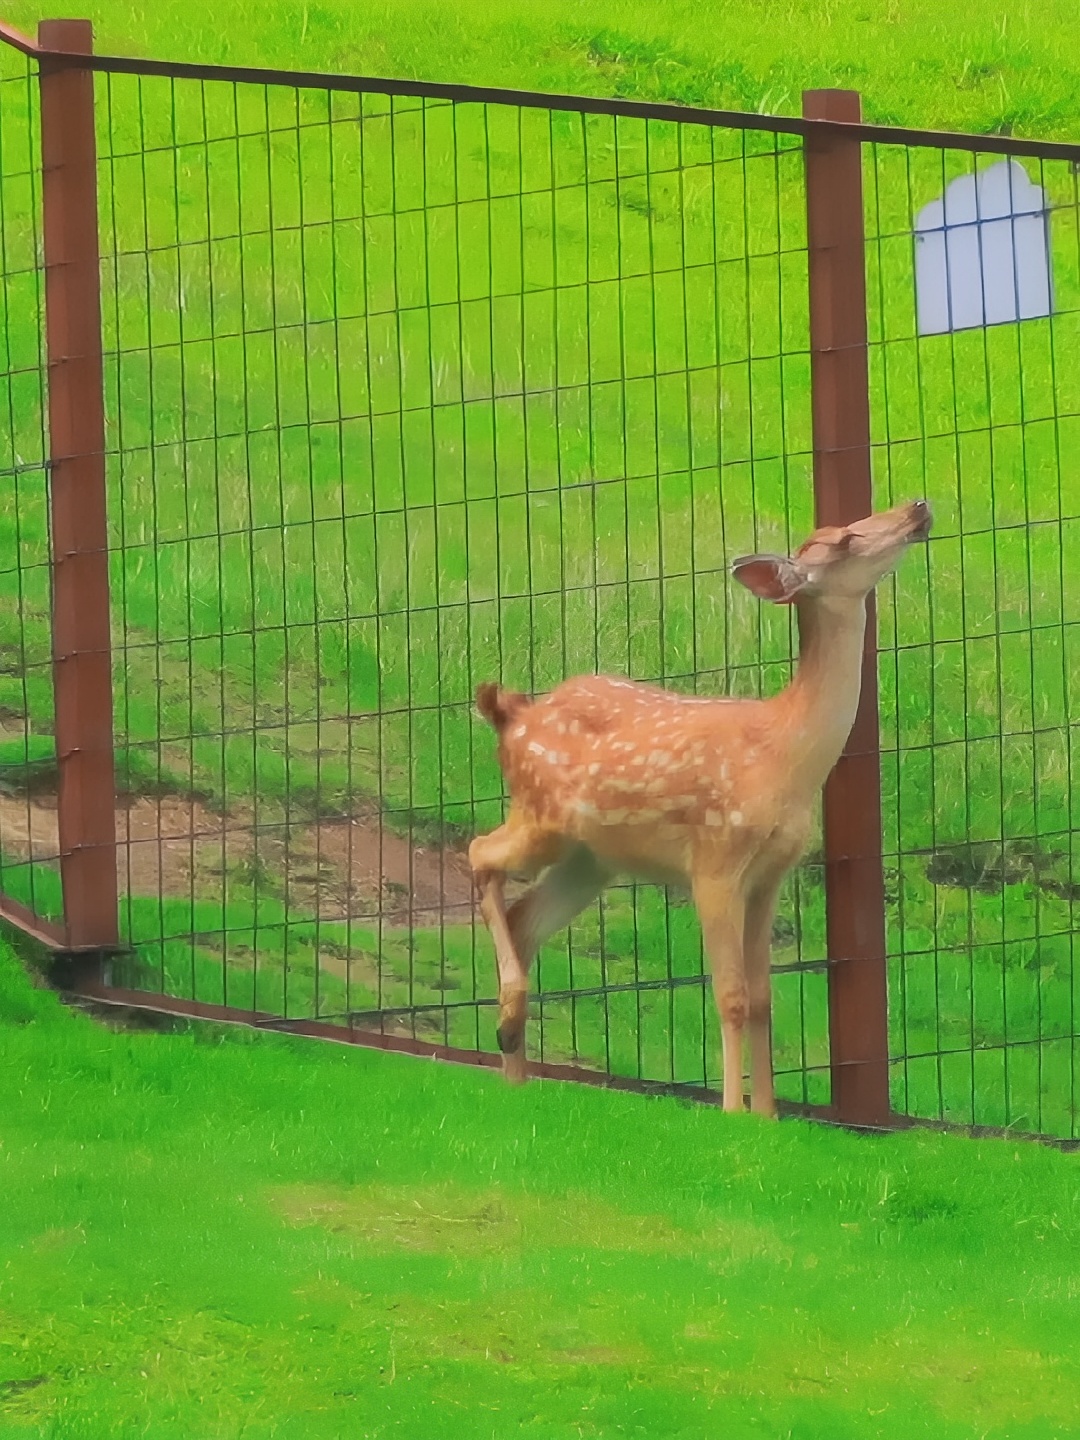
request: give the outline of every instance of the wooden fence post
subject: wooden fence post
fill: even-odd
[[[70,950],[108,950],[118,946],[118,923],[108,541],[93,72],[70,61],[40,56],[39,69],[43,185],[43,216],[53,572],[53,649],[60,861],[67,943]],[[92,24],[85,20],[49,20],[38,25],[38,45],[45,51],[91,53]]]
[[[824,790],[824,832],[832,1098],[836,1118],[850,1124],[883,1125],[889,1122],[888,1003],[880,782],[876,609],[873,593],[868,598],[861,701],[850,739]],[[843,524],[871,513],[872,504],[864,230],[861,139],[838,130],[821,130],[805,139],[815,499],[817,524]],[[851,90],[804,91],[803,114],[809,119],[859,123],[861,117],[860,94]]]

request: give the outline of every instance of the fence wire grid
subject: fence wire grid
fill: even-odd
[[[1067,461],[1080,442],[1080,217],[1077,163],[1046,159],[1004,162],[997,155],[873,146],[866,147],[868,257],[876,484],[898,498],[914,488],[932,497],[938,521],[924,563],[903,566],[881,628],[882,737],[894,1106],[898,1112],[1068,1136],[1076,1134],[1077,1017],[1075,832],[1079,810],[1074,790],[1080,606],[1070,553],[1076,547],[1080,489]],[[1033,183],[1039,190],[1053,309],[1045,316],[920,336],[912,281],[912,221],[933,200],[1007,163],[1009,200]],[[1007,285],[1014,312],[1023,313],[1018,242]],[[998,220],[974,229],[988,275]]]
[[[579,671],[619,672],[698,694],[771,694],[789,679],[796,647],[787,607],[762,607],[727,579],[732,555],[796,546],[814,526],[806,190],[801,136],[751,128],[403,94],[105,72],[96,93],[122,935],[131,952],[112,963],[114,985],[486,1051],[494,1050],[496,974],[463,854],[470,835],[498,824],[505,804],[492,735],[473,712],[475,684],[490,678],[536,693]],[[955,181],[1001,163],[1000,153],[872,141],[863,146],[875,497],[882,505],[925,494],[936,510],[934,542],[878,591],[892,1103],[898,1114],[1075,1135],[1076,1068],[1072,750],[1079,591],[1064,557],[1080,515],[1064,455],[1080,440],[1080,233],[1076,170],[1067,159],[1024,158],[1024,172],[1045,194],[1054,308],[1050,316],[938,334],[918,333],[913,230],[917,216]],[[0,889],[44,915],[59,913],[50,683],[48,523],[34,67],[5,55],[0,90],[6,420],[12,437],[0,456],[0,579]],[[533,1056],[645,1081],[718,1086],[719,1035],[693,907],[679,893],[621,884],[543,950],[534,969]],[[823,855],[818,844],[785,888],[774,935],[774,1037],[780,1097],[818,1105],[830,1099]]]
[[[36,66],[0,49],[0,294],[3,304],[0,407],[0,893],[34,914],[59,920],[63,907],[56,867],[59,859],[54,810],[56,764],[52,733],[53,717],[50,560],[44,342],[40,162]]]
[[[475,683],[493,675],[537,692],[576,670],[613,669],[717,692],[732,683],[754,693],[788,668],[790,633],[745,606],[736,616],[723,571],[731,547],[759,544],[755,516],[768,515],[768,539],[787,547],[791,471],[802,462],[803,528],[811,523],[804,230],[798,209],[800,149],[775,139],[495,106],[109,77],[101,160],[118,642],[118,729],[154,791],[126,811],[129,926],[139,933],[138,892],[150,893],[137,977],[164,990],[304,1018],[353,1020],[466,1048],[491,1048],[495,979],[486,937],[475,930],[465,838],[501,819],[502,789],[492,738],[473,713]],[[537,962],[537,1057],[698,1084],[716,1078],[710,1001],[691,909],[633,886],[618,890]],[[825,1065],[823,977],[792,972],[783,995],[789,1019],[780,1050],[801,1097],[809,1063]],[[800,399],[784,413],[785,371],[801,378]],[[800,959],[793,904],[784,958]],[[816,986],[816,1026],[802,1017]]]

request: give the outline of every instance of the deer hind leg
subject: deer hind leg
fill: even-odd
[[[771,1021],[771,935],[782,876],[776,876],[760,883],[748,899],[744,929],[744,952],[748,986],[748,1030],[749,1034],[751,1110],[769,1116],[775,1116],[772,1057]]]
[[[575,847],[543,874],[530,889],[509,908],[507,919],[512,944],[525,978],[525,999],[527,1003],[527,977],[538,950],[549,937],[566,927],[602,890],[612,877],[611,873],[601,868],[587,847]],[[516,1047],[511,1048],[516,1034],[501,1017],[498,1039],[504,1058],[504,1071],[509,1078],[517,1078],[517,1069],[524,1073],[524,1042],[525,1014],[523,1009],[520,1019],[522,1037]]]
[[[553,935],[564,928],[592,901],[598,896],[613,877],[613,872],[601,866],[591,850],[580,844],[571,849],[510,907],[508,920],[517,950],[527,972],[540,947]]]
[[[743,951],[744,901],[737,885],[717,883],[713,878],[694,878],[693,894],[701,923],[706,952],[712,971],[715,996],[721,1023],[723,1073],[723,1107],[725,1111],[742,1111],[744,1107],[743,1082],[743,1039],[749,1013],[749,998]]]
[[[506,873],[534,875],[558,858],[563,843],[557,838],[514,816],[488,835],[476,838],[469,847],[469,859],[480,898],[481,912],[491,934],[495,948],[499,982],[499,1022],[497,1038],[503,1057],[503,1074],[508,1081],[519,1083],[526,1079],[525,1034],[527,1011],[528,965],[521,957],[508,919],[504,895]]]

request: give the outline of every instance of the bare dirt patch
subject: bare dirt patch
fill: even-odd
[[[609,1251],[696,1256],[712,1269],[758,1257],[787,1261],[791,1258],[790,1246],[768,1228],[743,1221],[708,1220],[699,1228],[685,1228],[662,1216],[625,1212],[595,1197],[579,1194],[563,1198],[522,1194],[509,1196],[497,1189],[470,1190],[454,1185],[337,1187],[299,1184],[271,1192],[271,1206],[287,1223],[298,1226],[317,1225],[344,1238],[385,1251],[388,1247],[432,1253],[476,1255],[525,1248],[589,1248]]]
[[[396,925],[434,925],[442,921],[466,923],[473,912],[473,885],[467,859],[461,852],[437,846],[417,845],[379,823],[378,817],[347,820],[325,820],[317,824],[294,826],[260,838],[259,850],[273,871],[287,875],[289,906],[318,913],[324,918],[367,917]]]
[[[297,918],[358,919],[395,925],[430,925],[468,922],[473,912],[473,888],[467,860],[461,851],[416,843],[390,830],[378,815],[313,822],[263,824],[250,812],[216,813],[196,798],[167,795],[126,797],[116,809],[119,884],[122,894],[217,899],[229,885],[255,887],[282,898]],[[0,794],[0,850],[8,860],[56,861],[59,851],[55,796]]]

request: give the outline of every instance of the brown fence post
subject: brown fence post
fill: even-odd
[[[53,565],[53,643],[59,839],[67,945],[72,949],[109,949],[117,946],[118,928],[112,690],[104,417],[93,73],[73,63],[41,57],[39,71],[43,181],[43,229],[50,440]],[[38,25],[38,44],[45,50],[91,53],[92,24],[85,20],[49,20]]]
[[[832,1095],[836,1118],[852,1124],[879,1125],[889,1121],[888,1004],[880,783],[876,610],[873,594],[868,598],[861,701],[847,747],[825,786],[823,807],[827,928]],[[817,524],[845,524],[872,510],[862,159],[861,139],[836,130],[810,134],[805,139],[815,498]],[[802,112],[806,118],[858,123],[861,119],[860,94],[851,90],[804,91]]]

